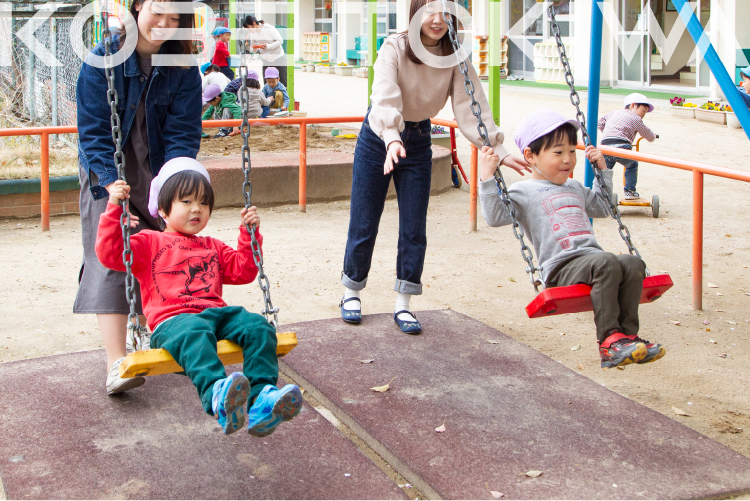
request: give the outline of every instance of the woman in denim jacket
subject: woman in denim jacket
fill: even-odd
[[[150,183],[166,161],[176,157],[196,157],[200,147],[201,129],[201,80],[197,66],[152,66],[151,56],[155,54],[191,55],[191,40],[164,40],[170,28],[193,28],[194,14],[172,12],[174,4],[168,0],[135,0],[129,10],[138,26],[137,41],[127,40],[127,34],[113,35],[111,45],[113,55],[122,47],[124,51],[135,49],[123,62],[114,67],[114,82],[117,93],[126,178],[131,188],[129,201],[132,220],[137,225],[133,231],[144,229],[160,229],[157,220],[150,215],[147,208]],[[80,71],[76,92],[79,147],[80,208],[84,255],[79,277],[79,287],[74,306],[74,313],[96,314],[107,356],[107,394],[118,393],[142,385],[145,378],[119,379],[119,366],[126,353],[127,316],[130,307],[125,298],[125,273],[108,270],[101,265],[95,254],[95,242],[99,216],[105,211],[109,197],[108,188],[119,178],[114,158],[115,151],[110,122],[111,111],[107,95],[108,87],[104,69],[92,65],[96,56],[104,56],[103,41],[92,51]],[[136,289],[138,314],[142,314],[139,285]]]

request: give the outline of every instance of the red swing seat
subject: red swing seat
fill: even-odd
[[[554,315],[592,311],[592,305],[590,296],[591,286],[582,284],[569,286],[548,288],[536,296],[526,308],[528,318],[536,318]],[[672,287],[673,283],[669,274],[649,276],[644,279],[642,295],[640,300],[641,304],[652,302],[661,297],[666,291]]]

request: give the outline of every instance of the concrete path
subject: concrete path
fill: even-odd
[[[361,326],[350,326],[337,319],[302,323],[284,327],[296,331],[301,345],[283,360],[283,369],[429,498],[470,499],[490,498],[487,487],[512,499],[675,499],[714,498],[750,491],[750,459],[666,417],[617,394],[495,330],[461,314],[449,310],[417,313],[426,331],[420,337],[402,334],[389,315],[366,316]],[[390,382],[390,389],[382,394],[369,389]],[[543,474],[533,479],[524,474],[535,469]],[[445,432],[435,432],[443,424]]]
[[[284,424],[271,436],[259,440],[242,431],[225,437],[213,418],[203,412],[194,388],[185,376],[169,375],[149,378],[145,386],[117,397],[104,397],[104,353],[99,350],[9,363],[0,365],[1,394],[0,399],[0,475],[7,499],[103,499],[107,498],[174,499],[406,499],[404,492],[342,434],[311,407],[306,406],[294,421]]]

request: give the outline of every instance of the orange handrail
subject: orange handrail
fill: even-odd
[[[693,240],[692,263],[692,297],[693,309],[702,310],[703,219],[703,178],[705,174],[723,178],[746,182],[750,182],[750,172],[685,160],[677,159],[604,146],[600,146],[600,150],[607,155],[693,172]],[[49,231],[49,136],[55,134],[66,134],[77,133],[77,126],[52,126],[42,127],[0,129],[0,137],[41,135],[41,177],[42,231]],[[348,117],[333,117],[267,118],[250,120],[251,126],[281,124],[300,125],[299,158],[300,163],[299,176],[299,199],[300,211],[306,212],[306,124],[360,123],[365,119],[362,115]],[[472,144],[472,155],[470,185],[470,229],[476,232],[477,210],[477,149]],[[202,122],[202,127],[235,127],[241,124],[242,120],[211,120]],[[430,121],[436,125],[458,128],[457,123],[453,120],[435,118]],[[579,143],[577,149],[584,149],[583,144]]]

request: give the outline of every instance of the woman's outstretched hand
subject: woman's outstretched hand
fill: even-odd
[[[406,154],[405,148],[404,148],[402,143],[398,141],[392,141],[388,146],[384,168],[384,176],[392,172],[398,162],[398,157],[405,158]]]
[[[531,172],[531,166],[525,159],[508,155],[501,160],[501,164],[514,170],[520,174],[520,175],[524,175],[524,171]]]

